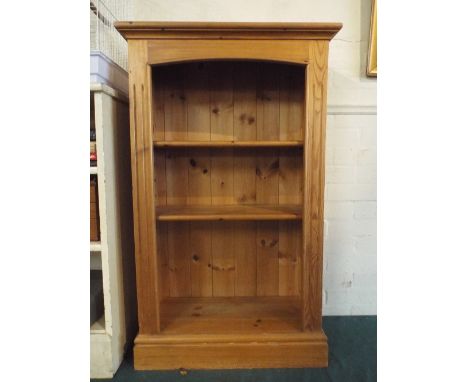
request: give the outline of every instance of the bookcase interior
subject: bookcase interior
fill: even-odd
[[[304,66],[265,62],[233,61],[206,61],[153,66],[152,81],[153,136],[155,141],[271,141],[302,141],[304,128],[304,107],[305,75]]]
[[[246,333],[301,331],[300,315],[302,236],[304,100],[304,66],[266,62],[232,61],[206,61],[152,66],[152,121],[154,148],[154,169],[157,248],[161,331],[167,333]]]

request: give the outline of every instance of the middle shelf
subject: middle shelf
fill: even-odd
[[[253,140],[251,141],[153,141],[155,147],[166,148],[189,148],[193,147],[208,148],[221,148],[225,147],[242,148],[259,148],[266,147],[264,148],[299,147],[303,147],[303,141],[293,140],[271,140],[263,141]]]
[[[158,206],[156,209],[156,219],[159,221],[238,221],[261,220],[302,220],[302,205],[259,205],[230,205],[198,206],[191,205],[181,206]]]

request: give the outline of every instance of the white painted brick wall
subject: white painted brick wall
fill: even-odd
[[[324,280],[323,309],[325,315],[362,314],[376,314],[376,214],[377,210],[376,197],[376,115],[351,114],[349,115],[328,115],[325,193],[325,215],[326,227],[324,247]]]

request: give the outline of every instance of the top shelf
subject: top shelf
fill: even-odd
[[[216,205],[196,206],[192,205],[182,206],[158,206],[156,209],[156,219],[160,221],[242,221],[257,220],[261,221],[270,220],[302,220],[302,205],[258,205]]]
[[[254,147],[303,147],[303,141],[154,141],[154,146],[162,148],[181,147],[202,147],[211,148],[234,147],[240,147],[238,148],[247,147],[245,148]]]

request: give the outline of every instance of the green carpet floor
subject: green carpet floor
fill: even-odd
[[[186,375],[182,375],[177,371],[134,371],[132,357],[128,355],[115,375],[113,379],[90,381],[141,382],[177,382],[181,381],[188,382],[277,382],[281,381],[302,382],[372,382],[377,380],[376,362],[377,328],[377,316],[328,316],[323,318],[323,326],[329,340],[329,367],[322,369],[254,369],[232,370],[218,370],[206,371],[188,370]]]

